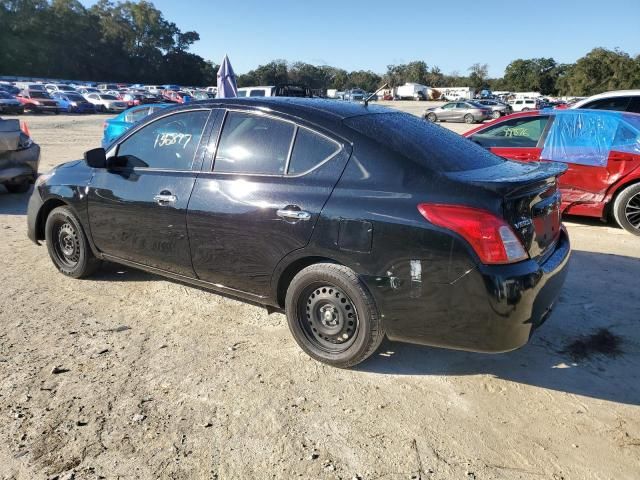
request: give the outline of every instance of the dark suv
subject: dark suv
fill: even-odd
[[[313,358],[341,367],[356,365],[374,352],[386,334],[391,339],[477,351],[502,352],[521,347],[546,318],[563,284],[570,250],[568,237],[560,221],[557,178],[567,168],[563,164],[519,163],[504,160],[465,139],[414,116],[379,107],[315,99],[262,99],[221,99],[166,109],[140,122],[109,147],[86,152],[85,159],[67,163],[40,177],[28,207],[28,235],[35,243],[44,239],[55,266],[64,274],[78,278],[90,275],[103,260],[121,263],[286,311],[289,326],[298,344]]]

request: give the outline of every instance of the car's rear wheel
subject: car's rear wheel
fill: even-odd
[[[30,188],[31,184],[28,182],[22,182],[18,183],[13,183],[5,184],[5,188],[6,188],[8,192],[16,194],[22,193],[26,193]]]
[[[531,110],[527,107],[523,108],[521,111],[523,112],[527,112]]]
[[[613,206],[613,212],[616,222],[624,229],[632,234],[640,236],[640,182],[627,187],[618,194]]]
[[[384,329],[373,298],[363,283],[351,269],[340,265],[328,263],[310,265],[297,274],[291,282],[286,294],[286,311],[289,328],[299,346],[314,359],[341,368],[351,367],[363,361],[373,354],[384,338]]]
[[[60,272],[74,278],[82,278],[91,275],[100,266],[100,261],[94,256],[80,222],[69,207],[61,206],[52,210],[47,218],[45,226],[45,236],[48,252],[54,264]]]
[[[435,113],[428,113],[425,118],[429,121],[431,122],[435,122],[437,121],[437,117]]]
[[[475,118],[470,114],[466,114],[464,117],[464,122],[467,124],[472,124],[475,122]]]

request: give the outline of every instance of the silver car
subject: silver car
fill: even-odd
[[[491,115],[493,119],[497,119],[504,115],[512,114],[512,110],[510,105],[495,100],[487,99],[479,99],[472,102],[479,105],[484,108],[488,108],[491,109]]]
[[[451,102],[439,107],[427,109],[422,117],[431,122],[441,121],[464,122],[469,124],[482,122],[490,118],[492,114],[491,109],[475,104],[470,101],[461,101],[457,102]]]
[[[128,107],[127,103],[123,101],[119,100],[114,96],[109,94],[99,93],[101,94],[93,93],[84,96],[91,103],[95,105],[97,111],[108,112],[121,112],[127,109]]]

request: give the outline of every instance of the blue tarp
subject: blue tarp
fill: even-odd
[[[545,142],[541,157],[548,160],[595,166],[605,166],[611,150],[640,154],[640,116],[618,112],[576,109],[574,110],[555,110],[551,112],[555,117]]]

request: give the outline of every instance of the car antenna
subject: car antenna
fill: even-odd
[[[386,88],[388,88],[388,84],[386,82],[384,85],[379,88],[373,93],[364,100],[364,106],[367,107],[369,102],[373,97],[377,95],[378,92]]]

